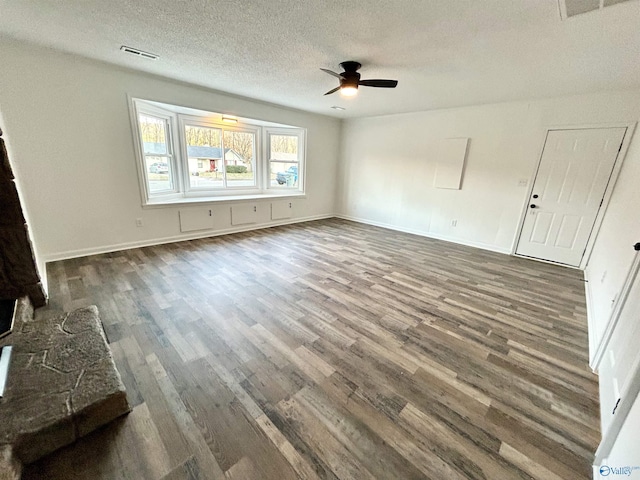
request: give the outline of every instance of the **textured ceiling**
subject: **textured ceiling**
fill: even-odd
[[[340,117],[365,116],[635,87],[640,85],[640,0],[634,0],[561,21],[556,0],[92,0],[0,0],[0,34],[96,59],[264,101]],[[336,94],[324,98],[323,93],[337,85],[336,79],[320,71],[320,67],[338,71],[338,62],[355,59],[363,64],[362,78],[388,78],[400,80],[396,90],[361,87],[358,97],[348,99]],[[157,61],[130,56],[118,50],[123,44],[161,55]],[[344,113],[329,109],[333,104],[345,107]]]

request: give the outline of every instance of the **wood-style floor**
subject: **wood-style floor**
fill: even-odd
[[[332,219],[219,237],[105,254],[49,264],[50,306],[37,312],[46,315],[96,303],[134,410],[129,416],[27,468],[24,479],[237,479],[241,480],[334,479],[590,479],[592,455],[599,443],[597,382],[588,368],[584,289],[582,272],[336,219]]]

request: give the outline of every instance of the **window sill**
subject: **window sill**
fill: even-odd
[[[160,208],[181,205],[196,205],[218,203],[231,203],[243,201],[260,200],[286,199],[297,198],[306,198],[306,194],[298,191],[294,193],[277,193],[255,194],[227,196],[207,197],[186,197],[166,199],[151,199],[141,206],[144,208]]]

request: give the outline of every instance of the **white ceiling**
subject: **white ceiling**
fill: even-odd
[[[0,0],[0,34],[128,67],[256,99],[338,117],[354,117],[423,110],[484,103],[536,98],[640,86],[640,0],[633,0],[561,21],[556,0],[77,0]],[[323,93],[336,86],[338,80],[320,71],[320,67],[338,71],[340,61],[353,60],[363,63],[362,78],[388,78],[400,80],[396,90],[361,87],[358,97],[347,99],[336,94],[324,98]],[[157,61],[130,56],[118,50],[123,44],[161,55]],[[330,109],[333,104],[347,108],[343,113]]]

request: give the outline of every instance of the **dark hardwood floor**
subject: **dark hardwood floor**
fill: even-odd
[[[587,365],[587,335],[582,272],[337,219],[333,219],[49,263],[50,306],[36,312],[40,317],[96,303],[134,410],[129,416],[27,468],[24,478],[79,479],[367,479],[585,479],[591,476],[590,462],[600,438],[597,382]]]

